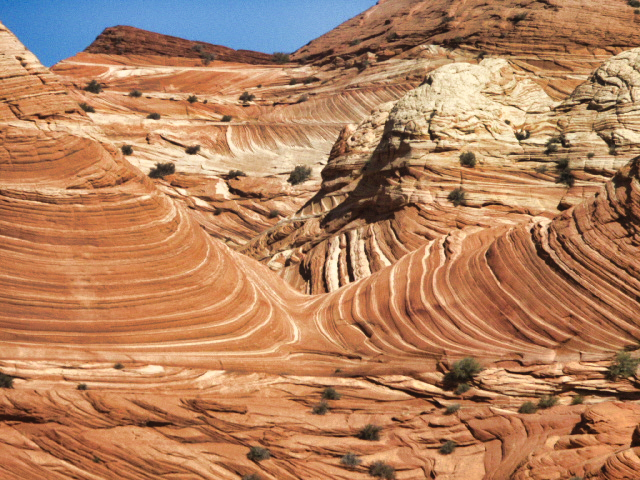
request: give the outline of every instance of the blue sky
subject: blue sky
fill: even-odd
[[[128,25],[165,34],[227,46],[236,49],[246,49],[272,53],[276,51],[291,52],[375,4],[375,0],[8,0],[0,0],[0,19],[47,67],[86,48],[107,26]]]

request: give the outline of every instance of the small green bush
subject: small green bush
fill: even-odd
[[[527,401],[521,405],[518,411],[519,413],[524,414],[531,414],[536,413],[538,408],[537,407],[533,402]]]
[[[258,462],[263,460],[270,459],[271,455],[269,450],[262,447],[256,446],[252,446],[247,454],[247,459]]]
[[[636,8],[640,7],[640,1],[636,0],[630,0],[626,3],[628,3],[628,5],[634,8]]]
[[[280,211],[276,209],[271,209],[269,213],[269,218],[275,218],[280,216],[281,214],[281,212]]]
[[[115,364],[113,368],[117,370],[121,370],[125,368],[123,364],[119,362]]]
[[[200,54],[202,61],[202,63],[206,66],[216,59],[216,57],[213,53],[205,52]]]
[[[333,387],[329,387],[325,388],[322,394],[322,398],[328,400],[338,400],[342,397],[341,396]]]
[[[392,42],[398,39],[399,37],[397,33],[395,32],[391,32],[393,33],[388,34],[386,38],[388,42]]]
[[[315,415],[324,415],[329,412],[330,408],[328,403],[325,401],[321,401],[321,402],[313,406],[312,413]]]
[[[224,115],[221,120],[221,122],[231,122],[233,117],[230,115]]]
[[[351,41],[350,42],[350,46],[355,46],[360,44],[361,42],[361,40],[359,39],[355,39]]]
[[[378,441],[380,438],[380,432],[382,431],[382,427],[371,424],[367,424],[366,426],[359,431],[357,437],[363,440],[372,441]]]
[[[303,80],[303,84],[308,85],[312,83],[320,81],[320,79],[316,77],[312,76],[311,77],[307,77]]]
[[[245,103],[253,101],[255,99],[255,95],[251,94],[248,93],[250,92],[245,91],[240,95],[239,100]]]
[[[89,82],[84,88],[84,90],[91,93],[98,94],[102,92],[103,88],[101,84],[94,79]]]
[[[361,459],[356,455],[353,453],[348,453],[341,457],[340,464],[341,462],[341,464],[351,468],[356,467],[362,463]]]
[[[461,404],[452,404],[448,406],[447,405],[445,412],[446,415],[453,415],[451,414],[458,412],[461,406],[459,405]]]
[[[147,119],[158,120],[162,117],[161,116],[159,113],[153,112],[155,113],[151,113],[146,117]]]
[[[395,469],[391,466],[381,461],[377,461],[370,465],[368,471],[369,475],[386,480],[390,480],[395,479]]]
[[[125,155],[132,155],[133,153],[133,149],[132,145],[123,145],[121,148],[122,153]]]
[[[188,102],[191,103],[197,103],[198,101],[198,99],[196,95],[190,95],[187,99]]]
[[[518,141],[522,141],[530,138],[531,134],[530,130],[521,129],[523,130],[516,131],[515,136]]]
[[[185,152],[190,155],[194,155],[198,153],[199,153],[200,149],[201,149],[200,145],[193,145],[195,146],[190,146],[185,149]]]
[[[523,12],[519,13],[510,18],[510,21],[515,24],[516,24],[526,19],[527,17],[527,13]]]
[[[535,168],[535,172],[541,174],[546,173],[547,169],[547,165],[540,165]]]
[[[464,166],[471,167],[475,167],[476,163],[476,157],[474,153],[472,152],[465,152],[460,154],[459,159],[461,165]]]
[[[607,371],[607,377],[611,380],[615,381],[619,378],[626,378],[634,376],[637,368],[640,363],[640,359],[632,358],[628,352],[618,352],[612,364]]]
[[[453,441],[449,440],[448,440],[440,447],[439,452],[444,455],[447,455],[453,453],[453,452],[457,446],[457,443]]]
[[[91,106],[84,102],[82,103],[79,104],[79,105],[83,111],[90,113],[95,113],[95,108]]]
[[[298,81],[296,78],[291,78],[289,82],[289,85],[292,86],[297,85]]]
[[[477,360],[471,357],[467,357],[454,363],[450,371],[445,375],[444,380],[445,384],[458,386],[461,383],[466,383],[472,381],[475,376],[482,372],[483,368]]]
[[[4,373],[0,373],[0,388],[10,389],[13,388],[13,383],[14,377],[10,375]]]
[[[594,152],[590,152],[587,154],[587,158],[590,159],[594,158],[595,154]]]
[[[307,94],[302,94],[304,95],[300,96],[296,102],[297,103],[303,103],[309,100],[309,95]]]
[[[556,143],[551,143],[546,146],[545,153],[548,154],[557,152],[559,149],[559,145]]]
[[[299,165],[294,168],[293,172],[291,172],[289,177],[287,181],[292,185],[296,185],[304,182],[310,178],[311,174],[311,168],[307,166],[303,166]]]
[[[203,52],[204,48],[204,45],[200,44],[196,44],[191,47],[191,50],[199,53]]]
[[[580,405],[584,403],[585,397],[579,394],[572,397],[572,401],[571,404],[574,405]]]
[[[465,383],[461,383],[456,387],[455,392],[457,395],[461,395],[465,393],[470,390],[471,386],[469,384]]]
[[[583,477],[579,476],[574,476],[569,479],[570,480],[584,480]]]
[[[142,96],[142,92],[140,90],[134,89],[135,90],[131,90],[128,95],[131,97],[136,98],[138,98]]]
[[[460,205],[466,205],[466,193],[462,187],[458,187],[453,190],[448,194],[447,199],[453,203],[456,207]]]
[[[290,61],[290,55],[286,53],[280,52],[277,52],[273,53],[273,58],[276,63],[281,64],[289,63]]]
[[[156,167],[151,170],[148,177],[156,179],[159,178],[163,178],[164,176],[171,175],[175,173],[175,164],[170,162],[164,163],[156,162]]]
[[[568,158],[564,158],[557,161],[556,166],[558,170],[566,170],[569,166],[569,160]]]
[[[560,172],[559,177],[558,175],[557,183],[561,183],[567,185],[568,187],[572,187],[574,185],[575,181],[575,177],[573,173],[569,170],[568,169]]]
[[[233,179],[246,176],[246,175],[243,171],[239,170],[230,170],[228,174],[229,179]]]
[[[84,391],[88,390],[88,386],[84,383],[81,383],[77,385],[77,390]]]
[[[547,409],[557,405],[559,399],[555,396],[543,396],[539,401],[537,407],[540,409]]]

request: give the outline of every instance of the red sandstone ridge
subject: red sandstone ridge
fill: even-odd
[[[267,64],[274,63],[273,55],[246,50],[234,50],[227,47],[201,42],[187,40],[180,38],[148,31],[128,26],[117,26],[106,28],[84,52],[96,54],[135,55],[154,55],[174,57],[197,58],[205,58],[207,54],[215,56],[217,60],[250,64]]]

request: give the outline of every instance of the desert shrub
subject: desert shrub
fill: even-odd
[[[392,42],[398,39],[399,37],[397,33],[395,32],[391,32],[393,33],[388,34],[386,38],[388,42]]]
[[[617,154],[616,145],[611,145],[609,148],[609,154],[611,155],[615,155]]]
[[[170,175],[175,173],[175,164],[170,162],[164,163],[157,162],[155,167],[150,171],[149,176],[151,178],[162,178],[165,176]]]
[[[188,102],[191,103],[197,103],[198,101],[198,99],[196,95],[190,95],[187,99]]]
[[[193,145],[195,146],[190,146],[185,148],[185,152],[190,155],[194,155],[198,153],[200,150],[200,145]]]
[[[539,401],[537,407],[540,409],[547,409],[557,405],[559,399],[555,396],[543,396]]]
[[[113,368],[117,370],[121,370],[125,368],[123,364],[119,362],[115,364]]]
[[[356,467],[362,463],[361,459],[356,455],[353,453],[348,453],[341,457],[340,463],[348,467]]]
[[[551,143],[546,145],[545,153],[547,153],[548,154],[557,152],[559,149],[559,145],[556,143]]]
[[[636,369],[640,363],[640,359],[632,358],[628,352],[617,352],[615,359],[607,371],[607,377],[611,380],[616,380],[619,378],[626,378],[631,376],[635,376]]]
[[[276,63],[281,64],[289,63],[290,61],[290,55],[286,53],[280,52],[276,52],[273,54],[273,58]]]
[[[446,407],[445,413],[446,415],[450,415],[457,412],[460,408],[460,404],[452,404]]]
[[[590,152],[587,154],[587,158],[590,159],[594,158],[595,154],[594,152]]]
[[[246,103],[254,100],[255,99],[255,95],[251,94],[248,93],[250,92],[245,91],[240,95],[239,100]]]
[[[518,411],[519,413],[524,414],[531,414],[536,412],[538,408],[533,402],[527,401],[521,405]]]
[[[320,79],[312,76],[313,77],[307,77],[303,80],[303,84],[308,85],[312,83],[320,81]]]
[[[201,55],[202,62],[205,66],[210,64],[210,63],[216,59],[216,57],[214,54],[207,52],[203,53]]]
[[[370,62],[368,59],[364,59],[357,64],[358,71],[361,72],[368,68],[370,66]]]
[[[630,0],[627,2],[629,6],[636,8],[640,7],[640,1],[636,0]]]
[[[125,155],[132,155],[133,153],[133,149],[132,145],[123,145],[121,148],[122,153]]]
[[[476,165],[476,157],[474,153],[472,152],[464,152],[460,154],[459,159],[460,163],[462,166],[473,167]]]
[[[640,15],[640,9],[635,9],[634,12],[635,15]]]
[[[460,46],[464,41],[463,37],[459,36],[453,37],[455,38],[445,40],[445,42],[444,42],[448,47],[452,48],[456,48]]]
[[[138,98],[142,96],[142,92],[140,90],[134,89],[135,90],[131,90],[128,95],[131,97],[136,98]]]
[[[303,103],[309,100],[309,95],[307,94],[303,94],[303,95],[299,97],[296,103]]]
[[[395,469],[391,466],[381,461],[377,461],[369,466],[368,472],[371,476],[387,480],[391,480],[395,478]]]
[[[321,402],[315,405],[312,409],[312,413],[316,415],[325,415],[330,409],[329,404],[325,401],[321,401]]]
[[[574,405],[580,405],[584,403],[585,397],[579,394],[572,397],[572,401],[571,404]]]
[[[93,462],[96,463],[103,463],[102,459],[99,457],[95,455],[94,455],[92,459]]]
[[[571,187],[574,185],[575,181],[575,176],[570,170],[566,169],[561,171],[558,177],[557,182],[557,183],[561,183]]]
[[[556,166],[558,170],[566,170],[569,166],[569,159],[567,158],[563,158],[565,159],[561,159],[556,162]]]
[[[95,113],[95,108],[91,106],[84,102],[79,104],[80,108],[84,111],[90,113]]]
[[[196,44],[191,47],[191,50],[196,52],[201,53],[204,49],[204,45],[200,44]]]
[[[231,180],[232,179],[245,176],[247,175],[242,171],[240,170],[230,170],[228,174],[228,176]]]
[[[535,172],[541,174],[546,173],[547,169],[547,165],[540,165],[535,168]]]
[[[361,40],[359,39],[355,39],[349,42],[350,46],[355,46],[360,44],[361,42]]]
[[[456,442],[449,440],[448,440],[440,447],[439,452],[444,455],[447,455],[453,453],[453,452],[457,446]]]
[[[273,209],[269,211],[268,217],[271,218],[275,218],[280,216],[281,214],[281,212],[280,211],[276,209]]]
[[[342,397],[341,396],[333,387],[329,387],[325,388],[322,394],[322,398],[328,400],[338,400]]]
[[[102,93],[101,92],[103,88],[101,84],[94,79],[89,82],[84,88],[85,91],[96,94]]]
[[[458,187],[453,190],[448,194],[447,199],[452,202],[456,206],[462,205],[466,204],[466,193],[462,187]]]
[[[252,446],[247,454],[247,459],[258,462],[263,460],[270,459],[271,455],[269,450],[262,447],[256,446]]]
[[[88,386],[84,383],[81,383],[77,385],[77,390],[84,391],[88,390]]]
[[[510,21],[515,24],[516,24],[526,19],[527,17],[527,13],[523,12],[519,13],[510,18]]]
[[[450,385],[458,385],[461,383],[466,383],[472,381],[474,377],[478,375],[483,369],[480,363],[475,359],[471,357],[467,357],[454,363],[450,371],[445,375],[444,380],[445,384]]]
[[[291,172],[289,177],[287,181],[292,185],[296,185],[304,182],[310,178],[311,174],[311,168],[307,166],[302,166],[300,165],[295,167],[293,171]]]
[[[162,117],[161,116],[159,113],[153,112],[155,113],[151,113],[146,117],[147,119],[158,120]]]
[[[458,396],[459,395],[463,394],[470,390],[471,386],[469,384],[465,383],[461,383],[456,387],[455,392]]]
[[[297,85],[298,81],[296,78],[291,78],[289,82],[289,85],[294,86],[292,85]]]
[[[261,478],[258,474],[247,474],[242,477],[242,480],[262,480],[262,476]]]
[[[233,117],[230,115],[224,115],[221,120],[223,122],[231,122],[231,121]]]
[[[516,131],[515,136],[518,141],[522,141],[530,138],[531,134],[530,130],[521,129],[523,130]]]
[[[570,480],[584,480],[583,477],[579,476],[574,476],[569,479]]]
[[[14,377],[10,375],[4,373],[0,373],[0,388],[4,388],[9,389],[13,388],[13,381]]]
[[[368,424],[360,430],[357,437],[363,440],[372,441],[378,441],[380,438],[380,432],[382,431],[382,427],[371,424]]]

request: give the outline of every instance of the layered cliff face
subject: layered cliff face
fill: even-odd
[[[533,80],[502,60],[450,65],[428,74],[425,83],[396,102],[384,102],[405,89],[392,86],[357,90],[342,104],[326,93],[325,119],[354,114],[345,105],[382,103],[366,121],[342,130],[314,199],[250,246],[268,257],[297,286],[332,293],[302,296],[264,266],[225,247],[211,235],[237,242],[262,228],[267,208],[292,208],[315,191],[312,183],[292,191],[277,174],[264,179],[223,175],[234,166],[230,155],[214,175],[196,174],[198,161],[181,153],[196,137],[206,155],[223,141],[191,126],[188,112],[219,117],[222,100],[189,104],[185,99],[149,132],[139,112],[172,100],[128,97],[132,69],[151,83],[191,78],[198,60],[165,58],[167,79],[161,80],[159,60],[137,57],[135,70],[126,56],[84,56],[63,68],[96,75],[99,69],[115,82],[101,95],[69,92],[4,27],[0,27],[0,334],[2,373],[12,375],[14,389],[0,389],[1,478],[247,479],[249,475],[278,479],[368,478],[375,461],[394,467],[397,478],[541,480],[579,476],[604,480],[633,479],[638,467],[638,383],[635,377],[612,379],[606,375],[614,350],[633,350],[640,337],[637,310],[640,293],[640,160],[635,151],[636,51],[620,55],[601,67],[565,103],[556,103]],[[443,375],[462,356],[476,356],[485,368],[463,389],[453,390]],[[146,176],[156,141],[166,158],[175,158],[180,173],[153,182]],[[281,108],[237,105],[238,111],[268,111],[262,119],[302,119],[306,102]],[[532,414],[517,413],[524,401],[538,402],[542,395],[557,396],[558,405]],[[93,100],[105,110],[85,115],[73,100]],[[358,438],[367,423],[383,428],[377,441]],[[470,150],[476,154],[476,167],[461,167],[459,155]],[[372,83],[386,81],[380,66],[364,71]],[[447,198],[454,186],[467,192],[457,207]],[[271,451],[264,461],[247,455],[257,445]],[[297,261],[313,263],[302,275],[288,265]],[[124,158],[117,147],[133,143],[135,155]],[[350,451],[362,461],[352,467],[341,460]],[[255,212],[227,225],[223,204],[228,215]],[[562,173],[575,176],[573,188],[558,182]],[[341,394],[321,404],[326,387]],[[450,455],[440,449],[449,440],[457,445]],[[114,89],[117,77],[130,82]],[[424,61],[425,74],[437,66]]]
[[[429,74],[423,85],[405,95],[400,101],[383,105],[357,127],[349,126],[341,133],[323,173],[321,190],[297,213],[248,244],[243,251],[268,263],[300,290],[314,292],[331,291],[395,263],[400,257],[454,229],[525,222],[538,215],[550,217],[596,193],[608,178],[638,152],[636,117],[639,106],[631,94],[637,86],[637,49],[612,58],[601,67],[563,103],[555,103],[533,80],[515,71],[505,60],[487,59],[476,65],[459,63],[443,66]]]
[[[430,1],[420,0],[388,0],[379,2],[373,7],[299,49],[293,58],[317,64],[332,62],[343,63],[366,53],[381,59],[422,56],[425,44],[445,45],[463,55],[496,55],[511,59],[523,70],[539,76],[538,80],[550,94],[560,98],[567,95],[578,84],[576,75],[590,72],[604,59],[623,50],[636,47],[640,44],[634,7],[618,0],[607,0],[602,2],[558,1],[538,1],[520,2],[511,0],[498,2],[447,0]]]

